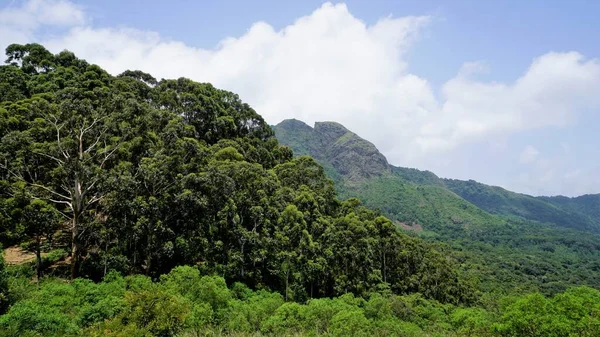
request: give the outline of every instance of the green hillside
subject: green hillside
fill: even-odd
[[[571,198],[562,196],[548,197],[540,197],[538,198],[558,206],[589,216],[591,220],[596,223],[600,223],[600,194],[590,194]]]
[[[571,203],[561,198],[537,198],[474,182],[442,179],[431,172],[391,166],[381,167],[382,156],[372,144],[336,123],[316,123],[314,130],[298,120],[281,122],[273,128],[280,142],[289,146],[296,152],[311,155],[325,167],[331,168],[326,172],[336,181],[337,192],[342,198],[355,197],[360,199],[368,206],[378,209],[395,222],[398,227],[408,230],[411,234],[437,242],[443,242],[465,254],[465,267],[476,270],[483,285],[491,289],[520,287],[540,289],[549,293],[555,293],[570,284],[584,283],[600,286],[595,275],[600,259],[596,249],[600,247],[600,237],[594,233],[598,227],[591,215],[594,211],[594,198],[584,203]],[[579,230],[591,231],[583,235]],[[366,166],[361,163],[375,161]]]
[[[436,186],[454,193],[474,205],[492,214],[516,216],[524,219],[553,224],[563,227],[600,232],[600,194],[582,196],[575,198],[559,197],[535,197],[506,190],[500,187],[486,185],[472,180],[467,181],[439,178],[432,172],[389,165],[385,159],[370,142],[366,141],[337,123],[329,122],[317,122],[314,129],[298,120],[285,120],[273,128],[280,142],[291,147],[297,155],[311,155],[326,167],[329,167],[328,173],[335,180],[343,183],[337,188],[343,194],[344,185],[360,183],[372,177],[381,177],[390,173],[394,176],[400,177],[402,181],[422,185]],[[386,204],[381,204],[385,209],[390,207]],[[398,210],[398,205],[394,205],[393,209]]]
[[[571,199],[563,197],[534,197],[509,191],[499,187],[485,185],[471,180],[467,181],[444,179],[446,186],[455,193],[486,211],[496,214],[519,216],[526,219],[555,224],[564,227],[598,232],[600,228],[600,218],[598,217],[600,205],[600,196],[590,196],[588,203],[582,202],[578,204],[577,199]],[[594,218],[594,210],[596,210],[596,214]]]

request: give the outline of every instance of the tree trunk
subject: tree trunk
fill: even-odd
[[[383,270],[384,282],[388,283],[387,282],[387,278],[386,265],[386,258],[385,251],[384,249],[383,258]]]
[[[83,203],[82,187],[80,182],[76,176],[74,183],[74,188],[72,198],[72,209],[73,213],[72,226],[72,231],[71,274],[71,279],[74,279],[78,276],[80,259],[80,245],[79,241],[80,221],[80,217],[83,213],[84,210]]]
[[[71,264],[71,279],[77,278],[79,269],[79,261],[80,249],[78,239],[79,233],[78,215],[74,213],[73,220],[72,241]]]
[[[285,296],[285,302],[289,301],[288,300],[288,280],[289,274],[290,273],[286,272],[286,279]]]
[[[109,236],[105,244],[105,248],[104,265],[104,269],[103,278],[106,277],[107,271],[107,267],[108,249],[108,243],[110,236]]]
[[[41,277],[42,260],[41,259],[41,240],[40,235],[36,235],[36,249],[35,247],[36,253],[36,263],[37,279],[38,284]]]
[[[244,249],[245,241],[244,239],[241,243],[241,279],[243,280],[245,270],[244,269],[244,261],[245,263],[244,254]]]

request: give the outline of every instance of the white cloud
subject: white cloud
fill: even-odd
[[[31,0],[16,8],[0,10],[0,47],[8,45],[7,37],[22,42],[34,40],[42,25],[74,26],[68,32],[43,42],[53,53],[67,49],[115,74],[128,69],[140,69],[160,78],[187,77],[236,92],[272,124],[287,118],[297,118],[309,123],[325,120],[335,120],[376,144],[394,164],[417,166],[434,153],[452,152],[460,145],[490,140],[492,136],[507,137],[516,132],[549,127],[565,127],[577,120],[577,110],[599,107],[600,67],[598,60],[590,60],[575,52],[551,52],[534,59],[522,76],[510,83],[480,81],[475,78],[476,73],[490,71],[491,67],[481,62],[468,62],[458,71],[456,76],[444,83],[438,96],[427,80],[410,72],[404,56],[414,41],[431,20],[428,16],[386,17],[370,26],[352,15],[344,4],[326,4],[278,31],[266,22],[257,22],[242,36],[225,38],[214,49],[201,49],[161,37],[158,33],[133,29],[98,28],[88,25],[85,14],[80,8],[65,0]]]
[[[443,150],[469,141],[504,133],[508,133],[551,126],[556,127],[566,126],[573,122],[576,112],[581,109],[600,106],[600,97],[595,92],[600,84],[600,63],[596,60],[587,60],[581,55],[575,52],[567,53],[549,53],[535,59],[525,74],[513,83],[493,83],[475,81],[463,72],[443,85],[443,105],[421,129],[416,142],[424,149]]]
[[[403,56],[419,32],[429,21],[430,17],[387,17],[370,26],[354,17],[343,4],[327,4],[279,31],[263,21],[255,24],[241,37],[224,39],[215,50],[194,48],[179,42],[162,39],[157,33],[127,29],[99,29],[78,26],[65,35],[45,43],[55,51],[67,48],[115,73],[131,68],[142,69],[164,78],[184,76],[203,81],[237,92],[271,123],[294,117],[310,123],[321,120],[337,120],[380,146],[394,163],[418,162],[420,157],[438,151],[447,151],[459,145],[495,135],[551,126],[565,126],[572,122],[577,109],[600,105],[600,97],[594,91],[600,84],[600,64],[595,60],[587,60],[579,53],[549,53],[536,58],[523,75],[512,83],[481,82],[472,78],[473,74],[488,69],[484,63],[466,63],[456,76],[443,85],[441,97],[437,98],[427,80],[408,72]]]
[[[520,158],[520,162],[526,164],[530,164],[535,162],[540,154],[540,153],[536,148],[531,145],[528,145],[521,153]]]
[[[0,46],[2,50],[12,43],[23,43],[30,42],[35,39],[37,30],[42,26],[47,26],[70,27],[86,23],[84,11],[78,6],[66,0],[30,0],[26,1],[18,1],[19,7],[12,4],[0,10]]]

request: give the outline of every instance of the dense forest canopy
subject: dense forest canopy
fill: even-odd
[[[111,269],[126,274],[141,273],[155,278],[181,264],[196,265],[205,273],[222,275],[228,283],[240,281],[253,288],[267,288],[281,291],[287,300],[337,295],[350,292],[360,295],[383,287],[400,294],[419,292],[430,298],[455,303],[467,300],[473,295],[471,289],[459,279],[452,262],[430,244],[398,233],[389,220],[362,206],[358,200],[337,201],[332,183],[315,161],[308,157],[293,159],[289,148],[279,146],[270,128],[256,112],[232,93],[186,79],[159,81],[141,71],[128,71],[116,77],[66,51],[53,55],[39,44],[12,45],[7,48],[8,64],[0,67],[0,107],[1,241],[6,246],[30,241],[39,258],[41,249],[67,249],[71,278],[81,276],[99,280]]]

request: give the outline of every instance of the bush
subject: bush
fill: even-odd
[[[77,332],[79,327],[72,323],[68,315],[57,308],[46,307],[42,308],[34,300],[25,300],[19,302],[12,306],[10,310],[6,315],[0,316],[0,336],[4,337],[13,336],[60,336]]]
[[[353,336],[357,337],[362,336],[371,336],[370,330],[371,326],[370,321],[366,318],[361,310],[357,309],[349,311],[341,311],[332,318],[330,330],[333,336],[345,337],[346,336]]]

